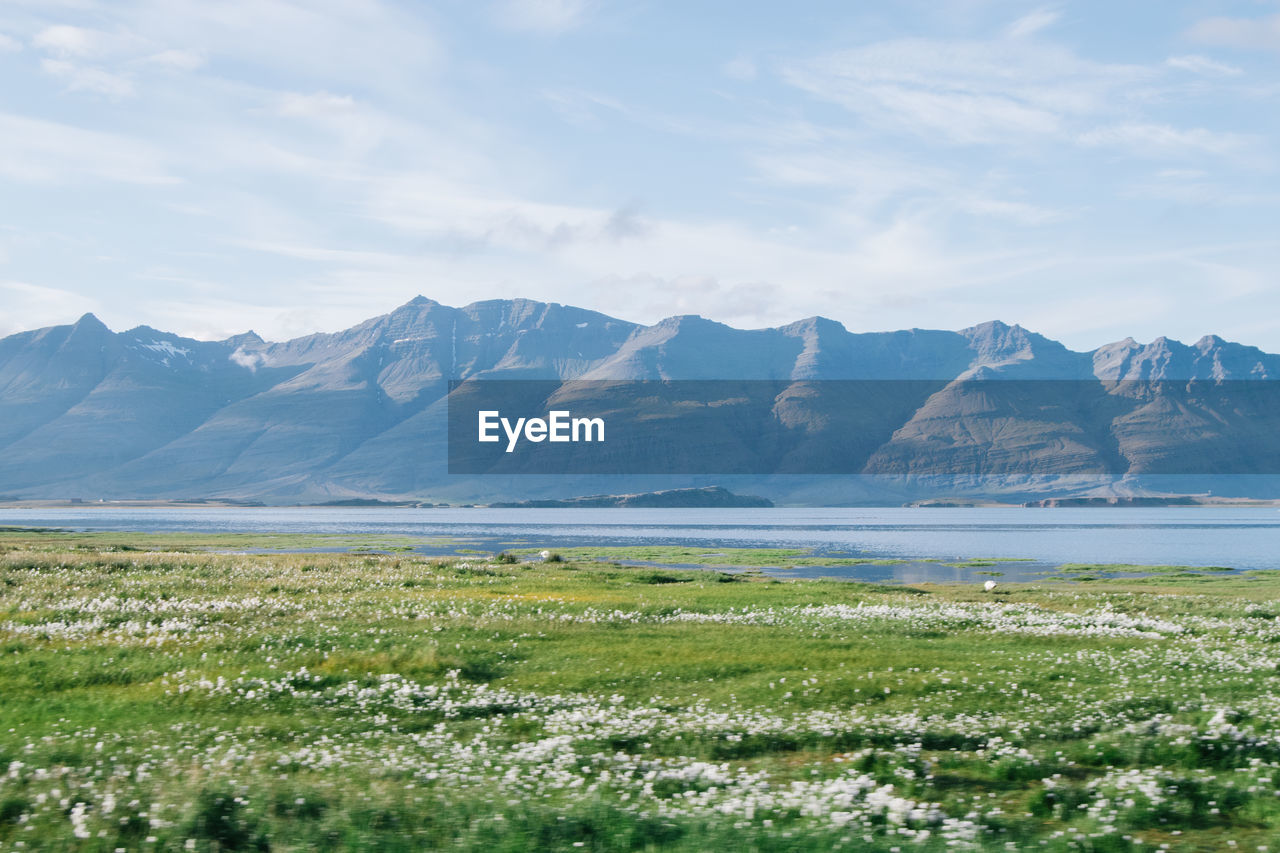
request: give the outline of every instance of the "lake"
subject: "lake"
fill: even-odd
[[[972,581],[991,576],[982,571],[1001,571],[1005,580],[1033,579],[1063,563],[1128,563],[1146,565],[1226,566],[1243,570],[1280,568],[1280,511],[1273,507],[1070,508],[509,509],[461,508],[318,508],[125,507],[87,505],[83,507],[0,509],[0,525],[45,526],[91,531],[404,535],[433,540],[417,546],[417,551],[434,555],[511,548],[654,544],[708,547],[813,548],[820,554],[904,560],[901,564],[812,569],[781,569],[786,576],[841,576],[868,580],[927,581]],[[975,559],[1014,561],[983,567],[946,565]]]

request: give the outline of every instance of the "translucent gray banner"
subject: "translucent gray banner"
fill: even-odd
[[[1170,474],[1185,475],[1280,474],[1280,381],[925,380],[616,380],[468,380],[450,383],[448,399],[448,465],[450,474],[841,474],[954,477]]]

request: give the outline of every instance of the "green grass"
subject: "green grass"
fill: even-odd
[[[606,561],[688,566],[729,567],[745,566],[758,567],[833,567],[867,565],[897,565],[908,561],[894,558],[858,558],[829,555],[815,556],[811,550],[795,548],[710,548],[654,545],[650,546],[587,546],[554,549],[564,560],[583,561]],[[516,554],[536,555],[542,548],[513,549]]]
[[[1167,574],[1209,573],[1234,572],[1234,568],[1217,566],[1155,565],[1120,563],[1095,564],[1091,563],[1066,563],[1058,566],[1055,571],[1068,574],[1085,573],[1093,574],[1100,573],[1112,574],[1119,573]]]
[[[552,564],[425,558],[415,554],[209,554],[206,537],[107,536],[8,531],[0,543],[0,849],[293,850],[944,850],[961,840],[979,849],[1172,850],[1280,849],[1280,606],[1280,579],[1267,572],[1002,584],[995,594],[975,584],[904,587],[602,563],[601,550],[557,549],[567,562]],[[776,564],[778,550],[630,549],[662,558],[737,568]]]

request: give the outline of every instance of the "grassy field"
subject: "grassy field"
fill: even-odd
[[[559,548],[557,552],[563,559],[574,561],[626,561],[692,565],[707,567],[844,567],[866,565],[893,565],[908,562],[904,559],[886,558],[862,558],[835,556],[814,556],[810,550],[795,548],[714,548],[652,545]],[[512,553],[526,556],[540,553],[539,548],[513,549]]]
[[[1280,581],[1267,574],[1185,575],[1035,585],[890,587],[588,562],[504,563],[481,556],[442,560],[407,554],[210,554],[116,534],[110,542],[29,531],[0,533],[0,850],[733,850],[1280,850]],[[729,554],[724,565],[752,565],[757,557]]]

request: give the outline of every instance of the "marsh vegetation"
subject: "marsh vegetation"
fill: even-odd
[[[392,554],[221,554],[159,549],[148,539],[77,542],[32,530],[0,534],[0,849],[115,850],[924,850],[963,849],[1146,850],[1280,849],[1280,620],[1280,582],[1265,573],[1060,583],[901,587],[586,562],[567,548],[560,564]],[[728,554],[725,566],[751,565],[758,556]]]

